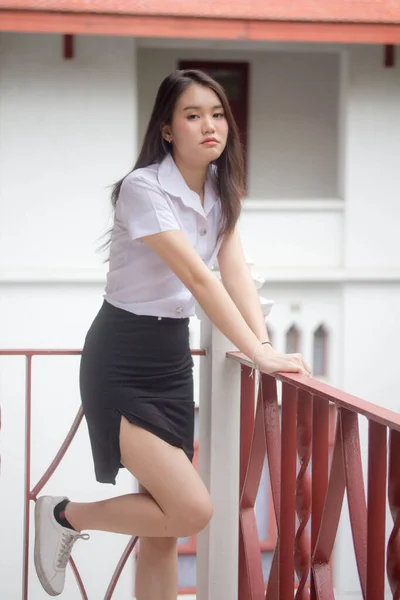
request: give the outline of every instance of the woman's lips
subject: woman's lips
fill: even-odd
[[[204,140],[202,143],[202,145],[210,145],[210,146],[218,144],[218,142],[217,140],[213,138],[211,138]]]

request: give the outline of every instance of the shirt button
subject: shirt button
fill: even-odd
[[[199,233],[200,233],[201,236],[205,236],[207,234],[207,230],[204,228],[202,229],[201,229]]]
[[[176,308],[176,312],[178,313],[182,313],[183,311],[183,307],[180,306]]]

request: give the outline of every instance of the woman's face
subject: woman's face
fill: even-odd
[[[193,84],[180,95],[175,108],[171,125],[163,128],[163,137],[172,143],[173,153],[174,158],[178,158],[189,166],[196,167],[202,167],[219,158],[226,146],[228,134],[228,125],[221,102],[217,94],[209,88],[201,85]]]

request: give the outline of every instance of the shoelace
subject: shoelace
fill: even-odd
[[[57,559],[57,566],[60,568],[65,568],[67,564],[74,544],[77,539],[82,539],[87,540],[90,538],[89,534],[71,534],[63,532],[62,536],[61,545]]]

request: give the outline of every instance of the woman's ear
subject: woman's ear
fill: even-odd
[[[165,140],[170,143],[172,142],[172,136],[171,129],[169,125],[163,125],[161,128],[161,134],[164,140]]]

